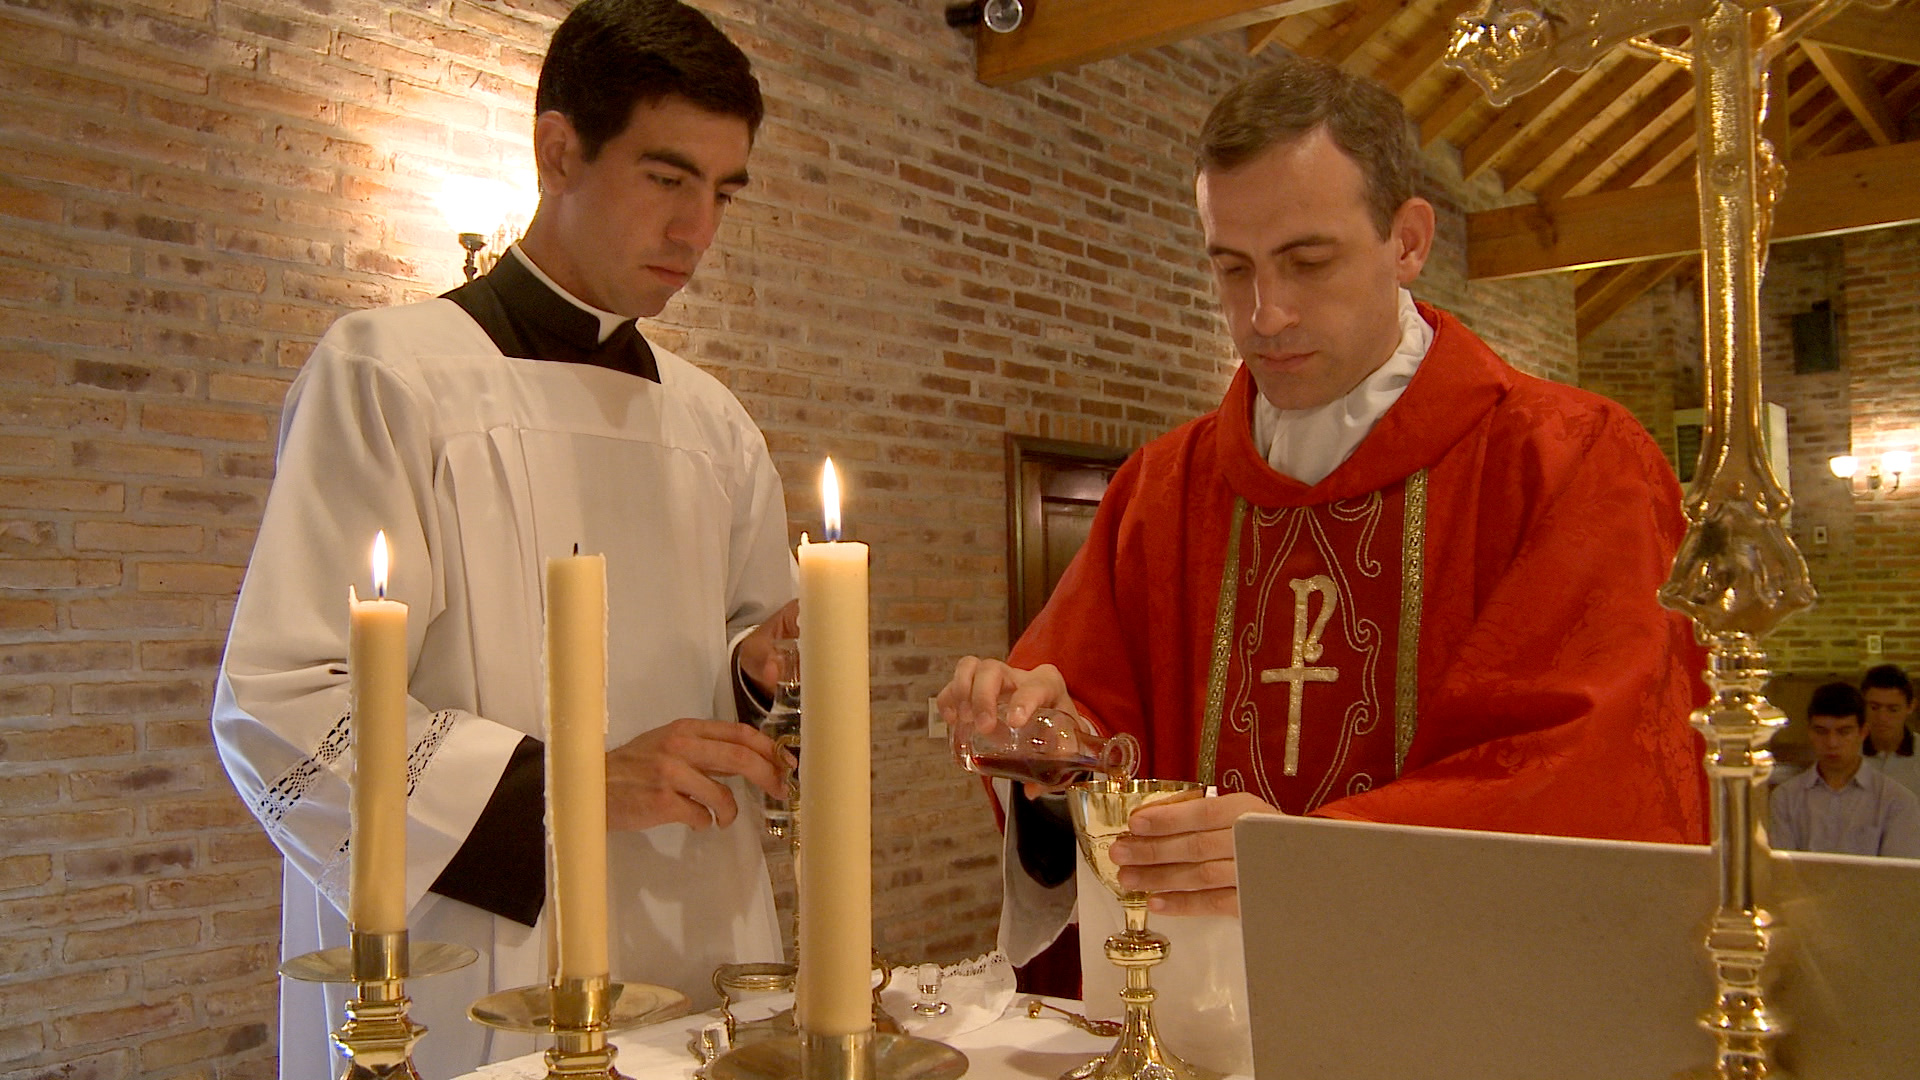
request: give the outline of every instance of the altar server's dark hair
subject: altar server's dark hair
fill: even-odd
[[[1849,684],[1842,682],[1823,684],[1814,691],[1807,710],[1808,717],[1844,718],[1849,716],[1864,727],[1865,705],[1861,692]]]
[[[1421,162],[1404,107],[1396,96],[1383,86],[1318,59],[1299,56],[1285,50],[1274,50],[1276,59],[1226,92],[1212,109],[1203,125],[1197,169],[1231,170],[1251,161],[1269,148],[1325,127],[1336,144],[1362,171],[1369,213],[1381,238],[1388,236],[1398,209],[1413,196]]]
[[[1866,672],[1860,685],[1862,693],[1869,689],[1892,689],[1901,691],[1910,704],[1915,697],[1913,683],[1901,668],[1892,664],[1884,664],[1873,667]]]
[[[676,0],[584,0],[569,14],[553,35],[539,78],[535,101],[536,115],[552,110],[566,116],[582,140],[585,158],[592,162],[605,144],[625,130],[635,106],[678,96],[707,111],[744,120],[753,134],[766,112],[760,89],[747,56],[702,13]]]

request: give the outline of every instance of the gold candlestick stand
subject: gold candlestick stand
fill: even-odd
[[[672,989],[648,984],[613,982],[605,975],[588,978],[565,978],[555,984],[520,987],[483,997],[468,1009],[472,1020],[498,1030],[553,1035],[556,1043],[545,1053],[549,1080],[620,1080],[621,1075],[612,1064],[618,1050],[609,1043],[609,1035],[686,1014],[690,1004],[686,996]]]
[[[279,973],[303,982],[356,984],[356,994],[345,1003],[345,1023],[331,1034],[335,1044],[348,1064],[347,1080],[420,1080],[411,1060],[411,1049],[427,1029],[409,1019],[403,980],[410,977],[427,977],[457,970],[475,962],[478,953],[466,946],[446,943],[410,943],[407,932],[365,933],[354,929],[348,946],[310,952],[282,963]]]

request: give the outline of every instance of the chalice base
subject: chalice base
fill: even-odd
[[[1149,982],[1148,970],[1165,959],[1168,945],[1165,937],[1141,927],[1134,927],[1106,939],[1107,957],[1128,972],[1128,984],[1120,993],[1125,1006],[1122,1031],[1113,1048],[1106,1054],[1061,1075],[1061,1080],[1219,1080],[1221,1074],[1191,1064],[1166,1047],[1159,1039],[1150,1007],[1157,996]]]

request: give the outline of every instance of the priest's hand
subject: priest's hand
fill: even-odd
[[[607,754],[607,813],[609,831],[631,831],[676,822],[699,828],[730,825],[739,813],[734,796],[720,778],[739,775],[771,795],[783,795],[785,771],[790,763],[773,741],[750,725],[707,719],[683,718],[644,733]]]
[[[983,731],[992,728],[997,721],[997,710],[1004,702],[1008,707],[1008,727],[1022,727],[1037,709],[1047,708],[1064,712],[1079,722],[1079,717],[1061,674],[1051,663],[1029,670],[1018,669],[998,660],[966,656],[957,663],[954,676],[936,697],[937,708],[950,731],[958,733],[964,726]]]
[[[798,599],[791,601],[742,639],[736,653],[739,670],[754,682],[762,692],[771,697],[774,692],[779,673],[778,642],[798,637]]]
[[[1214,797],[1203,797],[1157,803],[1135,811],[1129,819],[1129,835],[1116,840],[1110,849],[1114,862],[1120,866],[1119,879],[1125,888],[1151,891],[1150,911],[1172,915],[1239,915],[1233,825],[1239,817],[1253,812],[1275,813],[1277,809],[1252,794],[1241,792]]]

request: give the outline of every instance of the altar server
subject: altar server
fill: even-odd
[[[1196,186],[1199,215],[1228,326],[1243,360],[1219,409],[1142,448],[1113,478],[1083,548],[1006,662],[963,658],[939,701],[950,722],[983,724],[997,701],[1071,709],[1092,725],[1141,739],[1144,775],[1213,782],[1221,796],[1143,809],[1112,851],[1129,886],[1154,889],[1153,910],[1177,914],[1237,913],[1232,821],[1253,810],[1433,826],[1697,843],[1707,838],[1701,746],[1687,719],[1704,662],[1686,621],[1655,603],[1684,526],[1675,474],[1631,414],[1601,397],[1513,370],[1456,318],[1409,295],[1435,237],[1435,209],[1413,191],[1420,164],[1401,105],[1388,90],[1318,61],[1285,54],[1222,97],[1203,127]],[[1045,860],[1012,858],[1003,944],[1021,961],[1054,937],[1072,907],[1022,869]]]
[[[609,657],[608,812],[613,978],[675,986],[704,1004],[718,963],[780,958],[781,944],[762,854],[757,792],[781,790],[780,751],[734,713],[736,668],[764,684],[772,679],[774,632],[793,623],[794,578],[781,487],[760,431],[719,381],[649,341],[634,319],[655,316],[696,270],[746,172],[764,102],[746,57],[706,17],[675,0],[585,0],[557,29],[539,78],[533,139],[542,199],[524,238],[484,277],[437,300],[343,317],[327,332],[288,393],[274,482],[233,621],[212,715],[218,747],[234,784],[285,856],[283,950],[288,955],[346,943],[349,704],[347,584],[367,585],[368,544],[382,530],[394,547],[391,596],[410,605],[406,896],[413,940],[467,943],[482,954],[465,972],[409,982],[414,1016],[432,1029],[415,1054],[424,1075],[450,1076],[536,1048],[530,1037],[497,1035],[464,1019],[464,1008],[483,993],[546,981],[542,798],[544,560],[576,550],[607,556]],[[340,1022],[339,997],[290,981],[282,993],[281,1076],[329,1076],[327,1030]]]

